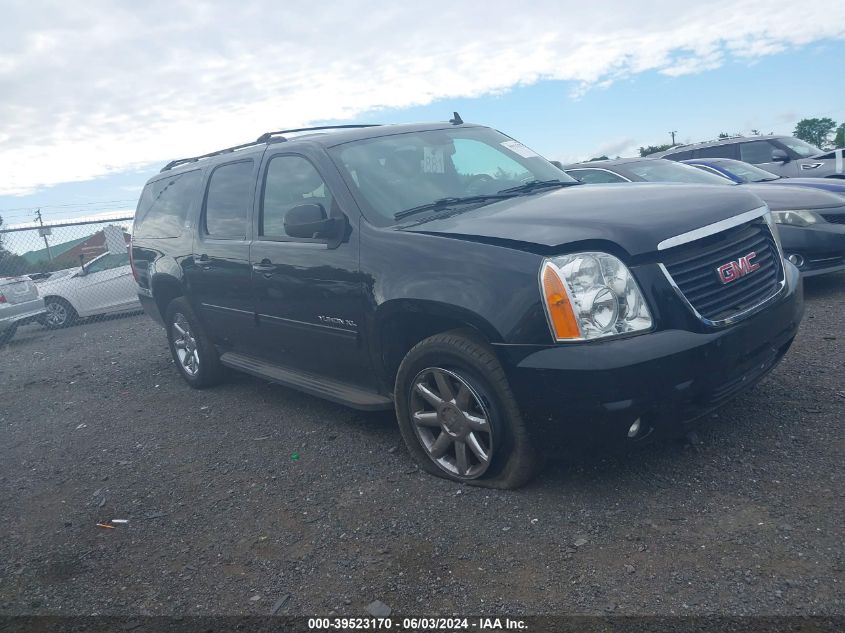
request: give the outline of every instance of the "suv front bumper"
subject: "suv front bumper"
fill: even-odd
[[[670,329],[619,339],[539,348],[519,345],[495,345],[521,409],[535,423],[551,423],[579,433],[625,439],[634,420],[641,419],[640,439],[654,430],[667,434],[681,434],[687,430],[686,423],[704,415],[748,389],[774,368],[792,343],[803,315],[803,290],[798,272],[793,266],[786,265],[789,284],[783,295],[760,312],[732,326],[700,332]]]

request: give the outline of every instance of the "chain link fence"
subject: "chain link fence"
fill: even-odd
[[[135,282],[130,267],[128,247],[133,217],[129,214],[82,221],[58,221],[6,227],[0,226],[0,344],[8,343],[21,327],[28,326],[46,331],[69,327],[83,321],[96,321],[115,315],[140,311]]]

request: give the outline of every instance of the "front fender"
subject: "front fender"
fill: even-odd
[[[374,326],[386,316],[405,310],[428,311],[435,317],[442,317],[468,324],[481,332],[491,342],[549,344],[549,332],[542,306],[538,282],[538,276],[543,257],[539,254],[507,247],[450,237],[397,231],[381,231],[371,239],[369,228],[362,231],[361,272],[366,285],[365,300],[371,303],[370,314],[377,316]]]

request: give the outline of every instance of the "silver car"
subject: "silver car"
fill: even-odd
[[[37,286],[27,277],[14,277],[12,278],[0,278],[0,344],[5,344],[13,337],[19,325],[36,320],[45,313],[44,299],[40,297]]]
[[[693,144],[676,146],[662,152],[651,154],[648,158],[665,158],[677,161],[693,159],[724,158],[739,160],[757,165],[766,170],[785,177],[845,178],[845,162],[842,149],[824,151],[799,139],[788,136],[767,135],[747,137],[739,136],[731,137]]]

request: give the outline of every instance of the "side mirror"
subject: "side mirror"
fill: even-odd
[[[788,155],[784,150],[780,149],[774,149],[772,152],[772,161],[777,162],[784,163],[789,162],[790,159]]]
[[[76,274],[79,276],[83,276],[87,274],[84,263],[84,254],[80,253],[79,255],[80,269],[79,273]]]
[[[284,222],[285,231],[288,236],[299,238],[327,238],[334,237],[340,221],[328,217],[322,204],[308,203],[294,207],[287,212]]]
[[[556,160],[551,160],[550,163],[562,171],[564,170],[563,166],[561,162]]]

